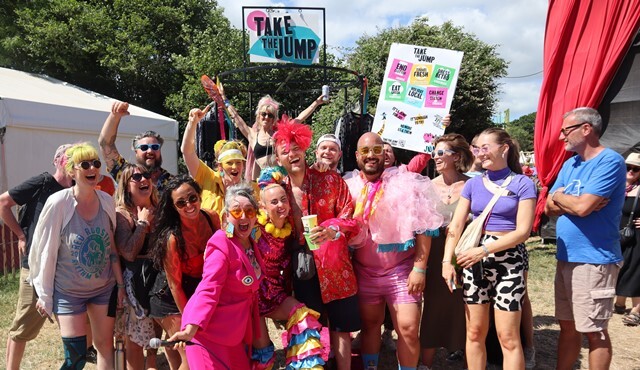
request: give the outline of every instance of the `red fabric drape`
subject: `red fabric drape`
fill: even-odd
[[[562,123],[562,115],[568,111],[578,107],[598,107],[604,95],[640,26],[640,0],[549,0],[544,49],[544,72],[535,125],[534,138],[535,161],[540,182],[543,187],[538,200],[534,229],[538,230],[549,187],[555,180],[563,162],[572,154],[565,151],[562,142],[558,140]]]

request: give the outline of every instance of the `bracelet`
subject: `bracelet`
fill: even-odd
[[[117,288],[120,289],[124,289],[125,287],[124,283],[117,283]]]
[[[426,268],[424,269],[413,266],[412,271],[414,271],[422,274],[426,274]]]
[[[332,241],[335,241],[339,239],[342,234],[341,233],[338,226],[336,226],[332,225],[328,227],[328,228],[336,232],[336,233]]]
[[[441,264],[442,263],[443,264],[452,262],[449,260],[442,260]]]
[[[137,225],[142,227],[147,228],[151,225],[150,224],[148,221],[144,220],[138,220],[137,223]]]
[[[485,254],[485,256],[488,256],[490,253],[486,245],[482,244],[481,247],[483,250]]]
[[[227,99],[226,99],[222,102],[224,102],[225,107],[227,107],[227,108],[231,105],[229,100]]]

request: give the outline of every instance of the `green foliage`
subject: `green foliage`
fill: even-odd
[[[506,127],[507,132],[509,133],[511,137],[517,140],[520,146],[521,150],[526,151],[533,151],[533,138],[536,115],[536,112],[535,112],[522,116],[515,120],[510,122]]]
[[[364,36],[357,40],[357,47],[347,58],[348,65],[368,77],[371,97],[369,101],[370,109],[374,111],[379,95],[391,43],[400,43],[456,50],[464,53],[455,95],[451,109],[452,125],[447,131],[460,133],[470,139],[478,132],[492,125],[491,118],[494,113],[497,96],[499,90],[498,79],[506,75],[507,62],[498,56],[495,45],[489,45],[479,40],[472,34],[464,32],[463,29],[447,22],[440,26],[430,26],[427,18],[418,18],[410,26],[385,29],[374,36]]]
[[[200,42],[207,32],[226,33],[231,31],[228,23],[213,0],[188,0],[182,1],[158,0],[117,0],[107,1],[85,0],[36,0],[11,2],[0,15],[0,30],[5,31],[0,37],[0,62],[3,66],[31,72],[41,73],[165,114],[170,112],[165,106],[166,97],[181,89],[187,78],[176,66],[176,61],[190,52],[194,42]]]

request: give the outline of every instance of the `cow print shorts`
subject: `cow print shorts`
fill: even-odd
[[[474,282],[474,275],[471,269],[463,269],[463,283],[464,301],[468,304],[486,304],[493,301],[496,309],[504,311],[521,311],[522,301],[526,290],[525,277],[528,261],[526,248],[522,243],[512,248],[499,252],[490,254],[481,261],[482,267],[482,279]],[[489,244],[499,238],[493,235],[483,235],[480,244]]]

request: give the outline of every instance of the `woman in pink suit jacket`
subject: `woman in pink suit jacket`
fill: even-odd
[[[249,349],[254,338],[260,336],[258,304],[258,291],[264,268],[259,253],[255,253],[256,248],[251,233],[255,224],[258,205],[253,195],[253,188],[246,184],[237,184],[226,190],[225,202],[226,229],[217,231],[208,242],[206,247],[203,277],[195,292],[186,305],[182,317],[182,331],[176,333],[168,340],[193,341],[194,345],[186,347],[187,359],[191,369],[250,369]]]

